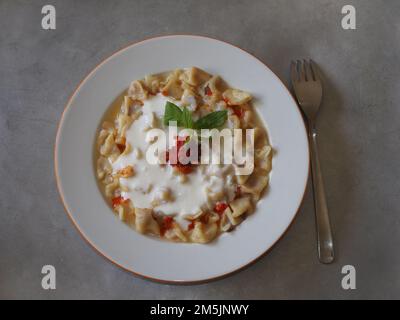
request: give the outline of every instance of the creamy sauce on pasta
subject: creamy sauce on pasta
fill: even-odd
[[[121,196],[132,201],[135,207],[142,208],[153,208],[155,213],[160,212],[166,215],[173,215],[178,223],[184,224],[186,214],[195,215],[203,209],[208,209],[211,204],[213,194],[223,193],[228,201],[234,197],[234,169],[232,165],[199,165],[185,177],[186,181],[182,182],[180,175],[176,173],[171,165],[150,164],[146,159],[146,153],[152,142],[146,139],[148,129],[156,127],[167,132],[168,128],[163,127],[162,123],[165,107],[167,100],[180,106],[180,102],[159,94],[145,100],[140,108],[142,115],[132,123],[126,132],[126,141],[132,148],[132,152],[120,156],[112,165],[114,174],[128,165],[133,166],[135,173],[131,178],[120,178]],[[172,199],[167,201],[162,200],[155,206],[154,201],[161,198],[164,192],[169,192]]]

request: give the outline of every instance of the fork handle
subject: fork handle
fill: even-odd
[[[327,205],[321,172],[319,159],[317,149],[317,134],[315,128],[311,127],[309,131],[309,139],[311,158],[312,180],[313,185],[316,223],[318,252],[320,262],[328,264],[332,262],[334,258],[333,241]]]

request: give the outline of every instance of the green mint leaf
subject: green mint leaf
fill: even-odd
[[[182,126],[186,128],[192,129],[193,127],[193,121],[191,112],[189,111],[187,107],[184,107],[183,109],[182,116],[181,121],[182,119]]]
[[[224,124],[227,119],[227,110],[221,110],[223,111],[218,111],[212,112],[201,118],[197,120],[194,124],[194,128],[199,129],[209,129],[218,128],[222,126]]]
[[[165,109],[163,121],[164,125],[168,126],[170,121],[176,121],[178,126],[182,126],[182,116],[183,112],[182,111],[178,106],[171,102],[167,101],[165,107]]]

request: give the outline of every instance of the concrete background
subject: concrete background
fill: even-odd
[[[400,298],[400,217],[399,213],[400,169],[399,51],[400,47],[400,2],[396,0],[352,1],[323,0],[227,1],[12,1],[0,0],[0,243],[0,298],[46,299],[67,298],[177,299],[224,298],[330,298],[348,299],[363,298]],[[96,253],[79,235],[65,214],[56,189],[53,171],[53,146],[58,122],[67,99],[81,79],[97,64],[116,50],[130,43],[147,37],[174,33],[189,33],[213,36],[238,45],[259,57],[288,84],[289,62],[292,58],[311,57],[320,64],[325,76],[324,101],[319,120],[320,154],[335,240],[337,260],[331,265],[321,265],[316,258],[315,230],[312,197],[309,187],[298,217],[286,235],[267,256],[242,272],[219,281],[195,286],[160,285],[140,279],[118,268]],[[57,29],[52,31],[41,30],[41,7],[49,2],[57,9]],[[357,272],[357,290],[344,291],[341,287],[341,267],[347,264],[355,265]],[[57,290],[46,291],[41,288],[41,266],[51,264],[57,268]],[[341,7],[346,4],[355,5],[357,12],[357,30],[342,30],[341,25]]]

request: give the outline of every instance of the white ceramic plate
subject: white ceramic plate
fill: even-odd
[[[209,280],[226,275],[247,265],[262,255],[282,236],[294,218],[302,200],[307,180],[309,157],[306,132],[301,115],[291,95],[274,73],[255,57],[232,45],[206,37],[178,35],[154,38],[137,43],[119,51],[101,63],[84,79],[68,102],[59,125],[56,142],[55,157],[55,166],[58,188],[65,207],[74,224],[87,241],[104,256],[123,268],[150,279],[169,282],[193,282]],[[132,81],[145,75],[190,66],[197,66],[213,74],[218,74],[232,86],[248,91],[257,99],[255,105],[265,122],[271,143],[275,151],[269,189],[258,205],[256,212],[234,231],[223,235],[211,244],[177,244],[158,240],[138,233],[119,221],[112,213],[102,196],[96,182],[93,164],[93,148],[97,129],[104,113],[112,102]]]

